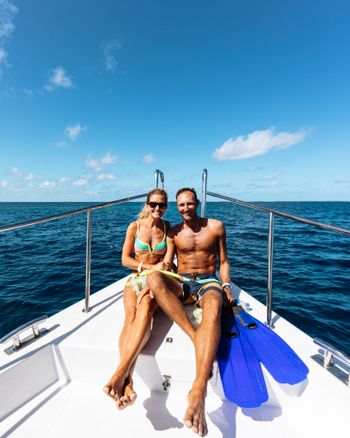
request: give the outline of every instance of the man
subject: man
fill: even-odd
[[[159,305],[167,315],[181,327],[194,343],[196,360],[196,377],[188,396],[188,406],[184,416],[184,424],[202,437],[207,434],[207,426],[205,416],[205,401],[207,386],[212,370],[220,335],[220,313],[224,293],[229,302],[233,301],[230,288],[230,267],[227,257],[225,226],[218,220],[202,218],[197,215],[197,210],[199,203],[195,190],[191,188],[183,188],[178,191],[176,196],[178,211],[184,220],[169,231],[167,242],[168,250],[164,261],[171,264],[175,254],[177,255],[178,269],[179,274],[192,280],[186,281],[181,285],[172,278],[156,271],[148,275],[148,283]],[[202,309],[202,319],[200,325],[195,330],[182,305],[194,302]],[[219,269],[222,286],[216,276],[216,264],[219,260]]]

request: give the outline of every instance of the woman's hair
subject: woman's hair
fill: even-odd
[[[148,217],[149,216],[149,212],[147,208],[147,205],[152,195],[162,195],[164,198],[166,205],[168,201],[168,196],[165,190],[155,188],[148,193],[146,202],[138,216],[138,219],[143,219]]]

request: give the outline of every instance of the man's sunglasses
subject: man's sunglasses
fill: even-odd
[[[148,205],[153,209],[154,209],[158,206],[161,209],[163,209],[167,207],[167,204],[162,202],[148,202]]]

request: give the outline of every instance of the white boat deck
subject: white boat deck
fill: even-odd
[[[103,393],[102,388],[116,367],[118,360],[117,343],[124,316],[122,300],[124,279],[91,296],[92,311],[87,314],[82,312],[83,302],[78,303],[51,317],[44,325],[50,332],[14,354],[8,355],[3,352],[4,346],[0,345],[0,436],[5,437],[68,437],[75,436],[94,437],[98,436],[113,437],[125,434],[130,437],[151,436],[195,436],[181,423],[186,406],[186,396],[194,376],[194,351],[191,343],[181,330],[159,311],[156,315],[151,339],[139,358],[135,372],[134,381],[138,397],[133,405],[122,411],[117,411],[114,401]],[[304,360],[310,370],[308,379],[296,386],[278,384],[265,372],[269,393],[269,401],[257,409],[242,409],[224,399],[217,367],[209,384],[206,405],[209,437],[266,437],[302,438],[314,435],[319,438],[342,433],[347,429],[350,407],[350,391],[348,387],[326,371],[311,358],[318,350],[309,337],[283,319],[275,316],[274,321],[277,331]],[[243,302],[249,302],[253,314],[261,320],[265,318],[265,307],[237,288],[236,293]],[[163,375],[171,375],[171,386],[167,392],[162,388]],[[167,338],[172,338],[172,342],[167,342]]]

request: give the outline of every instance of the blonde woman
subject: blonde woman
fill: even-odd
[[[149,339],[151,322],[156,305],[155,301],[146,284],[145,277],[139,275],[143,270],[154,269],[166,269],[170,267],[163,261],[167,248],[166,236],[170,225],[167,221],[161,220],[167,209],[168,200],[166,191],[159,189],[154,189],[148,193],[147,200],[137,220],[131,223],[128,227],[122,252],[122,264],[134,271],[124,290],[124,300],[125,316],[124,325],[119,340],[120,362],[116,370],[104,388],[104,392],[116,400],[117,408],[122,409],[136,400],[136,393],[133,388],[132,374],[139,354]]]

